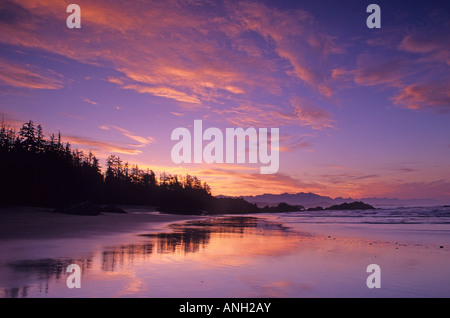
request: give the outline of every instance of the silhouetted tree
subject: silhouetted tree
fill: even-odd
[[[158,180],[154,172],[150,169],[142,170],[137,166],[122,161],[120,157],[113,155],[107,156],[105,173],[102,174],[99,161],[91,151],[87,154],[77,149],[72,149],[69,143],[63,143],[60,132],[49,135],[49,140],[45,140],[41,125],[36,126],[31,120],[23,124],[18,133],[6,125],[2,119],[0,130],[0,204],[16,204],[55,207],[88,200],[96,203],[113,204],[138,204],[158,206],[161,211],[177,213],[228,213],[237,212],[248,213],[257,211],[257,207],[241,199],[217,199],[211,195],[211,189],[207,183],[189,174],[185,176],[173,175],[162,172]]]

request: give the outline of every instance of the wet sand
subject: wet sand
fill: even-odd
[[[170,223],[198,218],[199,216],[163,214],[158,212],[154,209],[146,207],[121,207],[129,213],[125,214],[106,213],[96,216],[66,215],[68,214],[55,213],[50,209],[31,207],[17,207],[0,208],[0,240],[23,239],[73,238],[77,238],[96,235],[102,235],[132,232],[140,229],[161,231],[164,226]]]
[[[208,217],[160,214],[147,208],[123,208],[130,214],[106,214],[98,216],[75,216],[51,213],[42,209],[17,208],[0,210],[0,239],[0,297],[266,297],[450,297],[450,249],[448,243],[449,224],[428,225],[350,224],[324,224],[304,223],[298,218],[280,214],[242,215]],[[71,263],[80,264],[83,274],[83,288],[77,290],[67,289],[64,269]],[[382,289],[369,289],[366,285],[367,274],[366,269],[369,264],[378,264],[382,270]]]

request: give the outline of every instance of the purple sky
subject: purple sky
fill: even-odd
[[[439,1],[338,1],[75,1],[81,8],[81,29],[68,29],[66,8],[71,1],[14,0],[0,2],[0,112],[8,123],[16,127],[22,122],[32,120],[43,125],[46,134],[59,131],[76,148],[92,151],[103,160],[109,154],[116,154],[126,161],[159,172],[196,175],[211,185],[214,194],[238,195],[310,191],[324,195],[360,198],[369,196],[409,198],[427,197],[450,201],[450,5]],[[174,164],[171,159],[171,132],[178,127],[191,128],[195,119],[202,119],[204,127],[280,128],[280,167],[277,174],[260,175],[259,164]],[[381,29],[369,29],[366,25],[366,6],[373,2],[381,6]]]

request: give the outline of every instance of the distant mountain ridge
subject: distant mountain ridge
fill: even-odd
[[[433,199],[413,199],[403,200],[396,198],[361,198],[357,199],[337,197],[338,198],[332,198],[327,196],[323,196],[313,193],[300,192],[292,194],[287,193],[279,194],[265,194],[253,196],[239,196],[248,202],[257,204],[258,207],[273,206],[283,202],[292,205],[301,205],[307,208],[321,206],[325,208],[334,205],[356,201],[360,201],[375,206],[435,206],[444,204],[443,202]]]

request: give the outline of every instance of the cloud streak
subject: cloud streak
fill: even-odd
[[[16,63],[0,58],[0,83],[18,88],[39,89],[59,89],[63,87],[63,83],[62,76],[51,71],[47,70],[43,70],[37,67],[31,65]]]
[[[98,105],[98,103],[87,98],[83,98],[83,101],[90,104],[94,105]]]
[[[304,127],[309,127],[315,130],[333,129],[335,122],[332,113],[318,106],[307,99],[295,97],[288,102],[289,107],[283,107],[267,104],[254,104],[245,100],[237,106],[213,110],[218,114],[226,116],[227,121],[236,126],[249,127],[277,127],[290,125],[294,125]]]
[[[142,147],[146,145],[154,142],[154,138],[150,137],[145,137],[137,135],[133,133],[128,130],[115,126],[101,126],[102,128],[100,129],[104,129],[109,127],[114,129],[120,132],[125,136],[130,139],[138,143],[137,147]]]
[[[434,21],[433,27],[412,28],[407,31],[396,30],[396,32],[387,33],[385,38],[376,38],[367,42],[370,46],[384,48],[381,50],[364,52],[358,55],[356,69],[337,68],[333,70],[331,78],[337,82],[342,81],[346,82],[351,81],[360,86],[376,86],[394,91],[390,99],[394,105],[413,110],[430,110],[436,113],[442,114],[450,112],[450,83],[448,76],[450,69],[450,54],[449,45],[448,18],[446,22]],[[386,59],[387,53],[394,57]]]
[[[131,155],[137,155],[143,152],[130,147],[121,146],[115,143],[100,141],[89,138],[78,136],[64,136],[64,140],[69,143],[85,147],[90,150],[99,150],[103,152],[117,153]]]
[[[0,42],[12,45],[42,49],[80,62],[101,66],[110,65],[123,75],[108,78],[109,82],[123,88],[170,100],[187,110],[197,110],[203,108],[232,108],[240,98],[258,97],[262,91],[267,96],[282,96],[285,87],[295,85],[292,78],[304,83],[314,91],[324,96],[331,96],[333,92],[325,78],[331,75],[331,70],[315,68],[318,63],[311,63],[310,58],[316,58],[320,65],[326,65],[326,56],[343,53],[332,36],[319,31],[314,19],[309,13],[301,10],[292,11],[270,8],[262,3],[225,1],[223,7],[217,3],[199,4],[188,3],[182,6],[170,1],[138,1],[133,6],[122,3],[102,1],[79,3],[83,10],[83,32],[89,32],[91,37],[77,37],[60,28],[51,33],[43,31],[42,20],[51,20],[53,24],[59,23],[66,17],[60,14],[65,4],[55,0],[46,2],[38,1],[17,0],[9,3],[3,10],[17,16],[30,15],[31,19],[13,18],[2,23],[4,31],[0,36]],[[56,81],[50,81],[51,87],[58,88],[61,84]],[[211,10],[197,10],[203,6],[212,6]],[[27,85],[25,81],[16,80],[16,85]]]
[[[399,105],[414,110],[431,109],[439,113],[450,113],[450,81],[445,82],[439,82],[409,85],[401,89],[399,93],[391,98],[395,105]]]

